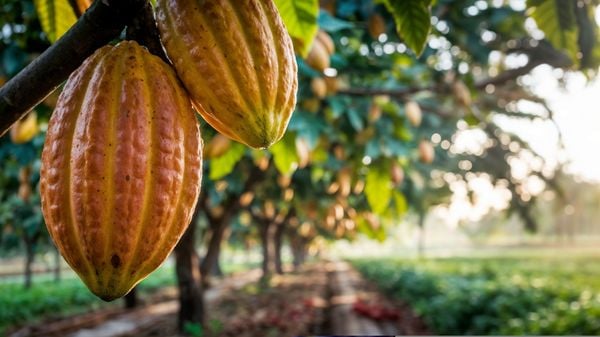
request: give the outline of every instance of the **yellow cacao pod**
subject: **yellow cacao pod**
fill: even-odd
[[[324,72],[328,68],[330,67],[330,56],[326,48],[320,40],[315,39],[308,55],[305,61],[312,68],[320,72]]]
[[[322,78],[316,77],[311,80],[311,89],[314,95],[318,98],[322,99],[326,97],[328,93],[328,90],[326,81]]]
[[[21,120],[18,121],[11,127],[10,132],[11,141],[16,144],[21,144],[26,143],[32,140],[39,132],[39,126],[37,120],[37,114],[32,111],[25,117]]]
[[[157,19],[163,44],[179,76],[189,93],[195,107],[205,120],[216,130],[232,139],[254,148],[266,148],[280,140],[284,134],[296,103],[297,83],[297,66],[292,41],[272,0],[157,0]]]
[[[198,197],[201,177],[201,142],[197,120],[187,95],[170,67],[134,42],[123,42],[115,46],[107,46],[100,49],[70,76],[49,123],[46,141],[43,148],[40,181],[43,214],[50,234],[64,258],[94,294],[107,301],[124,296],[139,282],[157,268],[168,256],[188,226]]]
[[[334,54],[335,52],[335,45],[333,40],[330,35],[326,32],[322,30],[319,30],[317,34],[316,39],[319,40],[324,47],[327,52],[330,56]]]
[[[408,101],[405,105],[405,110],[406,116],[408,120],[412,126],[416,127],[420,126],[420,125],[422,121],[422,111],[419,104],[417,102],[413,101]]]

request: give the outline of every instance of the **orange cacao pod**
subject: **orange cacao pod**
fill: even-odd
[[[426,164],[430,164],[434,161],[435,157],[435,151],[433,146],[430,142],[426,140],[422,140],[419,144],[418,148],[419,152],[419,158],[422,162]]]
[[[380,35],[384,34],[386,31],[386,23],[384,17],[377,13],[374,13],[369,17],[368,22],[368,30],[370,35],[374,40],[378,39]]]
[[[320,41],[321,43],[325,48],[325,49],[330,56],[334,54],[335,52],[335,44],[333,40],[330,35],[326,32],[322,30],[319,30],[317,34],[316,39]]]
[[[292,41],[272,0],[247,0],[243,1],[223,0],[158,0],[157,5],[157,19],[163,44],[180,78],[187,89],[197,110],[208,123],[219,132],[237,141],[254,148],[266,148],[281,139],[284,134],[296,103],[297,81],[297,66]]]
[[[330,61],[331,63],[329,52],[328,54],[327,48],[319,39],[315,39],[308,55],[305,60],[308,65],[312,68],[320,72],[324,72],[324,70],[330,67]]]
[[[170,67],[134,42],[123,42],[115,46],[107,46],[100,49],[72,74],[67,83],[49,123],[46,141],[43,149],[40,182],[43,214],[50,234],[64,258],[94,294],[107,301],[123,296],[139,282],[158,267],[168,256],[189,224],[199,192],[201,176],[201,142],[197,120],[188,97]]]
[[[322,99],[326,97],[328,93],[328,90],[326,81],[322,78],[316,77],[311,80],[311,89],[314,95],[319,98]]]

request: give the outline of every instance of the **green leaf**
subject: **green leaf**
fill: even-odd
[[[56,42],[70,27],[74,25],[77,20],[74,12],[68,0],[34,0],[35,7],[43,30],[51,43]]]
[[[393,197],[396,209],[397,215],[404,215],[408,210],[408,204],[406,198],[403,193],[397,190],[396,189],[393,193]]]
[[[275,3],[279,10],[280,14],[289,33],[293,40],[297,53],[304,57],[307,55],[318,30],[318,26],[317,22],[319,11],[319,5],[318,0],[275,0]]]
[[[277,169],[279,170],[281,174],[286,175],[292,174],[296,170],[299,160],[296,151],[295,138],[295,134],[288,132],[281,141],[272,146],[269,150],[273,155],[274,162]]]
[[[423,52],[431,27],[431,14],[429,5],[432,2],[428,0],[385,0],[384,4],[395,20],[398,34],[411,49],[419,56]]]
[[[232,172],[235,166],[244,155],[246,149],[245,146],[235,142],[232,142],[230,149],[224,154],[220,157],[211,159],[209,163],[210,170],[209,177],[212,180],[218,180],[226,176]]]
[[[528,15],[534,19],[539,29],[543,31],[547,39],[555,48],[565,51],[570,56],[573,61],[577,61],[578,45],[578,32],[572,0],[528,0]]]
[[[365,192],[367,200],[372,210],[376,213],[381,215],[385,213],[389,205],[392,194],[392,188],[389,168],[385,165],[381,165],[377,166],[371,166],[366,177]]]

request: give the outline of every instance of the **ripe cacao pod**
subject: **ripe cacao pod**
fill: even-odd
[[[211,158],[216,158],[220,157],[226,153],[230,149],[231,145],[231,140],[228,138],[220,134],[216,134],[211,140],[204,148],[204,158],[210,159]]]
[[[266,148],[280,140],[284,134],[296,103],[297,83],[297,66],[292,41],[272,0],[247,0],[243,1],[223,0],[157,0],[157,19],[162,41],[169,57],[188,92],[196,109],[213,128],[232,139],[254,148]]]
[[[334,54],[335,52],[335,44],[333,40],[329,34],[322,30],[319,30],[317,34],[316,39],[320,41],[321,43],[325,48],[325,49],[330,56]]]
[[[378,39],[380,35],[384,34],[386,31],[386,23],[384,17],[377,13],[374,13],[369,17],[368,22],[368,30],[371,37],[376,40]]]
[[[123,42],[115,46],[105,46],[90,57],[70,76],[49,123],[46,141],[43,149],[40,182],[43,214],[50,234],[64,258],[94,294],[107,301],[122,297],[139,282],[158,267],[168,256],[189,224],[199,192],[201,176],[201,142],[198,123],[187,95],[170,67],[134,42]]]
[[[395,186],[397,186],[401,185],[404,180],[404,171],[398,162],[393,162],[391,167],[390,174],[392,182]]]
[[[324,79],[322,78],[316,77],[311,80],[311,89],[314,95],[319,98],[322,99],[326,97],[328,93],[328,90],[327,85]]]
[[[435,151],[432,144],[428,141],[426,140],[422,140],[419,144],[418,148],[419,152],[419,158],[422,162],[426,164],[430,164],[434,161],[435,157]]]
[[[372,123],[376,122],[381,118],[382,114],[382,109],[377,103],[373,102],[370,107],[369,110],[368,120]]]
[[[405,105],[405,112],[408,120],[412,126],[416,127],[420,126],[420,125],[422,121],[422,111],[418,103],[414,101],[408,101]]]
[[[452,89],[456,102],[460,105],[464,107],[468,107],[472,105],[472,98],[471,93],[469,89],[464,82],[463,82],[459,80],[452,84]]]
[[[16,144],[21,144],[26,143],[32,140],[39,132],[39,126],[37,120],[37,114],[32,111],[25,117],[21,120],[17,121],[10,129],[10,137],[12,142]]]
[[[315,39],[308,55],[305,61],[312,68],[320,72],[324,72],[328,68],[330,67],[330,56],[326,48],[320,40]]]

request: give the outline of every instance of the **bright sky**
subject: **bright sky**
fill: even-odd
[[[557,147],[556,128],[550,123],[536,122],[532,123],[524,122],[500,121],[502,126],[514,131],[530,143],[535,150],[552,163],[559,158],[568,161],[568,171],[581,177],[586,180],[600,182],[600,156],[597,151],[600,147],[600,80],[588,82],[584,76],[577,73],[567,74],[566,88],[561,88],[558,81],[550,68],[541,66],[537,68],[531,75],[524,79],[533,85],[535,93],[547,99],[550,107],[554,111],[556,121],[562,133],[566,152],[560,153]]]

